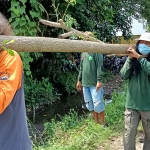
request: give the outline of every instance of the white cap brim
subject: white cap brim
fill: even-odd
[[[150,41],[150,39],[139,38],[134,40],[138,41],[139,40]]]

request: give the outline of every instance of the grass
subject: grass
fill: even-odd
[[[81,116],[78,116],[78,113],[72,109],[69,114],[62,117],[60,116],[61,121],[57,122],[53,118],[51,122],[49,122],[45,123],[45,129],[43,133],[43,139],[42,144],[34,144],[34,140],[33,142],[34,146],[33,150],[96,150],[100,149],[101,150],[105,150],[109,149],[109,144],[107,144],[111,138],[116,137],[123,131],[123,123],[124,123],[123,119],[124,107],[125,99],[126,95],[125,92],[121,92],[119,95],[115,90],[112,96],[112,103],[106,105],[106,112],[105,110],[106,117],[106,121],[109,125],[109,127],[108,128],[104,128],[99,124],[95,124],[92,117],[90,113],[89,114],[85,114]],[[125,85],[122,89],[122,91],[126,91],[125,90]]]
[[[114,77],[114,75],[108,70],[104,69],[103,74],[104,79],[103,77],[103,83],[107,83],[108,81]]]

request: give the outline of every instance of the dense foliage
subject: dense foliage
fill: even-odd
[[[136,0],[132,0],[132,9],[134,12],[134,18],[138,19],[138,20],[144,24],[146,29],[149,31],[150,31],[150,20],[149,16],[150,12],[150,1],[148,0],[141,0],[143,1],[139,0],[138,1]]]

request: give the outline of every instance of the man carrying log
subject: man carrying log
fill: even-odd
[[[143,150],[150,150],[150,89],[150,38],[150,33],[143,33],[137,40],[136,48],[131,47],[131,46],[127,49],[128,55],[129,56],[120,72],[122,77],[124,80],[128,80],[128,84],[126,102],[125,119],[124,140],[124,150],[134,150],[136,149],[135,142],[137,131],[138,126],[140,121],[142,121],[142,126],[144,130],[145,135],[144,139],[144,143]]]

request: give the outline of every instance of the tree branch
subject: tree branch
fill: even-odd
[[[0,38],[0,43],[3,43],[4,40],[8,40],[9,41],[14,40],[14,43],[7,45],[7,48],[14,50],[18,52],[92,52],[106,54],[127,54],[126,50],[127,48],[128,50],[129,44],[101,44],[100,42],[95,42],[79,40],[62,39],[56,38],[39,37],[35,37],[17,36],[7,36],[1,35]],[[130,46],[134,46],[136,45],[131,45],[130,43]]]
[[[90,36],[88,36],[88,35],[73,28],[69,29],[65,24],[61,18],[58,22],[60,23],[58,23],[54,22],[41,19],[40,22],[45,25],[53,27],[65,29],[65,30],[71,32],[69,31],[74,31],[72,33],[76,34],[77,36],[83,38],[85,40],[96,42],[101,42],[99,43],[105,44],[105,43],[99,40],[97,40],[97,39]]]
[[[69,31],[69,32],[59,35],[59,38],[63,38],[63,39],[72,35],[73,34],[75,33],[73,31]]]
[[[58,23],[54,22],[41,19],[40,22],[45,25],[58,28],[61,28],[69,32],[59,35],[59,38],[66,38],[72,35],[73,34],[77,35],[78,37],[82,37],[83,39],[83,40],[96,42],[100,42],[101,44],[105,44],[105,43],[99,40],[97,40],[97,39],[90,36],[88,36],[88,35],[73,28],[69,29],[65,24],[62,19],[58,19],[60,20],[58,22],[60,23]],[[107,57],[116,56],[120,56],[118,57],[123,56],[124,56],[127,54],[112,54]]]

